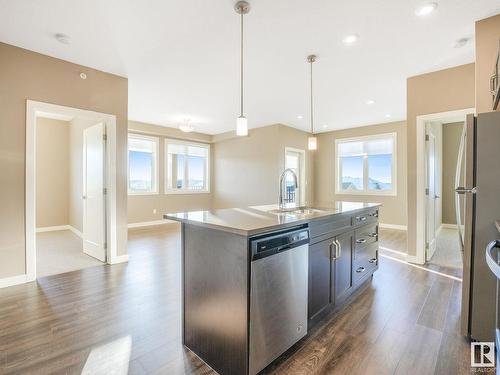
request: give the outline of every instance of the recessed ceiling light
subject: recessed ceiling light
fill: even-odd
[[[63,44],[67,44],[66,45],[70,44],[70,39],[68,35],[60,33],[56,33],[55,36],[56,40]]]
[[[464,46],[469,42],[469,38],[464,37],[457,40],[454,45],[454,48],[460,48]]]
[[[391,114],[386,114],[385,116],[386,118],[390,118],[391,116]]]
[[[375,101],[373,100],[368,100],[366,103],[366,104],[371,105],[375,104]]]
[[[329,126],[325,124],[321,126],[324,128],[327,128]]]
[[[297,119],[301,120],[299,119],[303,119],[303,116],[302,115],[298,115],[297,118]]]
[[[434,2],[430,2],[423,5],[419,8],[415,12],[417,16],[423,16],[427,15],[431,13],[437,8],[438,4]]]
[[[343,42],[346,44],[352,44],[356,42],[359,38],[359,35],[357,34],[353,34],[346,36],[343,40]]]

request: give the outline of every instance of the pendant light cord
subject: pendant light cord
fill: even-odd
[[[311,129],[311,133],[314,134],[314,130],[313,113],[313,59],[311,59],[310,62],[310,104],[311,108],[310,113]]]
[[[243,50],[244,36],[243,19],[243,12],[241,15],[241,26],[240,47],[240,117],[243,117],[244,109],[244,97],[243,66],[243,57],[244,59]]]

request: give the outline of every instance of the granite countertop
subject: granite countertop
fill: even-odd
[[[164,219],[172,220],[215,229],[242,235],[249,236],[274,230],[307,223],[311,221],[322,219],[333,215],[361,210],[368,208],[380,206],[378,203],[367,203],[357,202],[337,201],[332,203],[326,204],[308,206],[308,208],[313,208],[311,212],[296,214],[298,213],[276,213],[271,211],[278,209],[277,205],[256,206],[240,208],[216,209],[212,210],[174,213],[168,213],[164,215]]]

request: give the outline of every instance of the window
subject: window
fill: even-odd
[[[128,191],[130,195],[153,194],[158,194],[158,154],[159,138],[135,134],[129,134],[128,141]]]
[[[293,170],[297,174],[299,188],[295,189],[293,178],[290,173],[287,173],[285,183],[286,181],[286,190],[285,203],[295,203],[298,205],[306,205],[305,190],[305,151],[288,147],[285,147],[285,167]]]
[[[337,161],[336,188],[336,193],[345,194],[393,195],[396,195],[396,156],[394,150],[396,150],[396,133],[390,133],[373,136],[345,139],[337,139],[335,143]]]
[[[166,193],[206,193],[210,191],[210,144],[192,143],[167,139],[165,144],[166,174],[165,189]]]

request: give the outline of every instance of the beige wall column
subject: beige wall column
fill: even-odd
[[[474,107],[475,99],[475,68],[473,63],[430,73],[408,78],[407,83],[407,141],[408,189],[408,253],[411,257],[416,255],[416,249],[417,193],[416,189],[417,181],[416,169],[417,165],[416,118],[421,115],[464,109]]]

